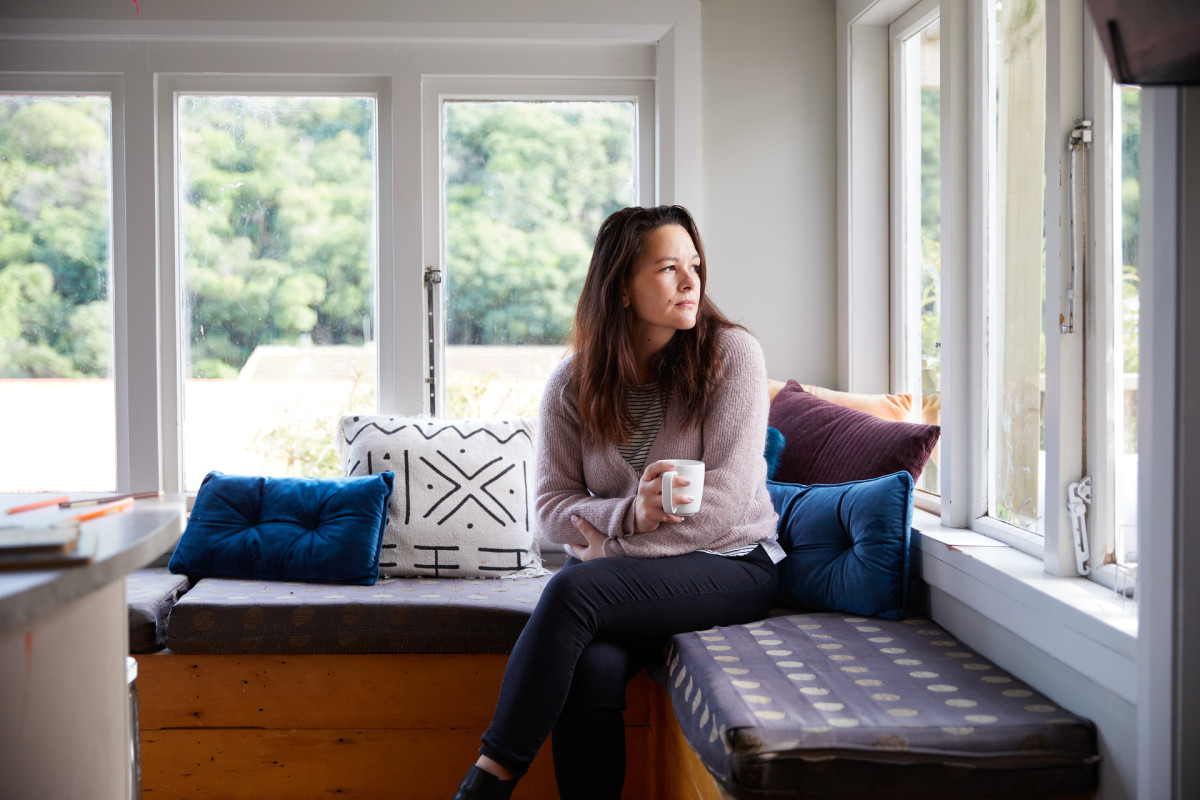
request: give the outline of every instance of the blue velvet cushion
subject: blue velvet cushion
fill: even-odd
[[[216,471],[208,473],[201,485],[185,531],[169,563],[170,571],[195,578],[213,577],[321,582],[368,585],[377,582],[380,548],[394,476],[392,471],[351,478],[277,478],[226,475]]]
[[[841,484],[809,486],[768,481],[768,489],[779,517],[778,540],[789,555],[780,563],[780,605],[807,610],[836,611],[893,619],[901,618],[907,594],[913,479],[906,470],[882,477]]]

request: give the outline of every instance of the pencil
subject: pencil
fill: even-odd
[[[33,510],[61,503],[70,499],[67,495],[46,499],[7,509],[6,514],[14,514]]]
[[[134,498],[130,496],[119,500],[111,504],[76,516],[71,518],[80,522],[88,520],[112,513],[122,511],[132,506],[134,502]]]
[[[59,508],[70,508],[79,506],[92,505],[130,499],[136,500],[141,499],[148,499],[161,497],[164,493],[160,490],[156,491],[137,493],[126,493],[103,497],[74,500],[67,498],[57,498]]]

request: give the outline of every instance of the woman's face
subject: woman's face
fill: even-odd
[[[682,226],[672,224],[659,227],[646,234],[642,256],[636,261],[623,291],[623,303],[630,313],[639,338],[659,341],[663,346],[677,330],[686,330],[695,327],[701,290],[699,271],[700,257],[690,236]]]

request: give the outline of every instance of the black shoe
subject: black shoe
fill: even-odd
[[[503,780],[483,770],[473,764],[463,779],[452,800],[509,800],[516,784],[516,780]]]

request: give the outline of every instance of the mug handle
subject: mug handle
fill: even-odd
[[[675,507],[673,500],[673,482],[676,475],[676,470],[669,470],[661,474],[662,505],[663,509],[667,514],[675,515],[677,513]]]

